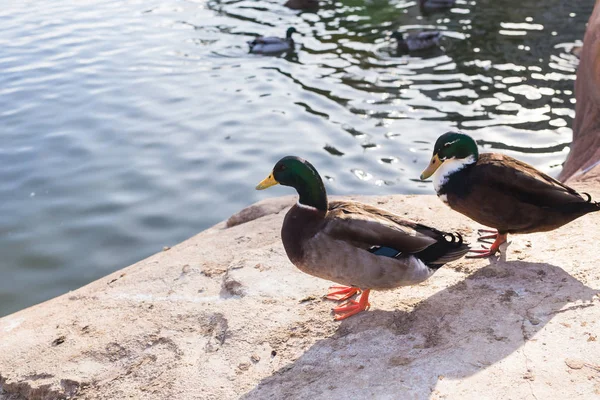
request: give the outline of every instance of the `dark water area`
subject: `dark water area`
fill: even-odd
[[[567,154],[574,111],[573,83],[578,60],[569,51],[582,39],[593,1],[544,0],[458,0],[456,7],[445,13],[422,15],[416,1],[323,1],[317,13],[303,13],[284,8],[283,1],[89,1],[11,1],[0,8],[0,254],[0,316],[74,289],[183,240],[263,197],[291,194],[285,187],[259,193],[253,189],[281,156],[293,154],[309,159],[327,179],[326,186],[330,194],[434,193],[431,185],[418,180],[437,137],[449,129],[460,129],[474,136],[485,149],[504,152],[556,176]],[[406,32],[418,29],[437,29],[443,32],[442,49],[426,53],[400,56],[391,51],[388,35],[397,30]],[[296,53],[282,57],[248,55],[246,42],[257,35],[282,36],[289,25],[298,29]]]

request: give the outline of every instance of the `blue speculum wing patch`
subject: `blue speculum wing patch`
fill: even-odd
[[[400,253],[400,252],[392,248],[380,246],[373,246],[368,250],[372,253],[379,256],[383,256],[392,258],[396,258]]]

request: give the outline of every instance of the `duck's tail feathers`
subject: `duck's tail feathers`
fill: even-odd
[[[447,263],[461,258],[469,251],[470,247],[463,242],[462,236],[458,233],[443,233],[443,237],[435,243],[414,255],[421,260],[429,267],[433,269],[438,269]]]
[[[588,203],[595,206],[599,211],[600,209],[600,202],[598,202],[592,201],[592,196],[588,193],[585,192],[581,194],[587,197],[586,202],[587,203]]]
[[[582,198],[585,197],[584,201],[579,201],[563,204],[558,207],[559,210],[565,213],[578,215],[580,216],[592,212],[600,211],[600,202],[593,201],[591,195],[588,193],[581,193]]]

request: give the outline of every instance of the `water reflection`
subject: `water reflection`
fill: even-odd
[[[556,176],[571,138],[574,96],[572,90],[577,60],[570,50],[581,41],[592,3],[552,0],[543,3],[512,0],[459,0],[448,12],[423,14],[415,0],[322,1],[313,13],[285,8],[283,0],[262,1],[92,0],[83,5],[52,1],[32,13],[28,5],[10,1],[0,11],[3,33],[0,37],[0,115],[3,125],[3,146],[0,150],[0,250],[5,261],[0,268],[0,315],[77,287],[186,238],[260,198],[252,187],[283,154],[296,154],[310,159],[327,177],[328,191],[334,194],[432,193],[432,188],[417,179],[440,132],[461,128],[476,138],[483,147],[506,152]],[[299,31],[295,52],[281,58],[248,54],[246,42],[259,35],[281,36],[290,25]],[[436,30],[442,32],[441,49],[423,54],[396,55],[391,33]]]

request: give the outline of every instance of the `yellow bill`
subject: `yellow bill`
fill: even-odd
[[[431,159],[430,163],[426,169],[421,173],[420,178],[422,180],[429,178],[442,164],[442,163],[437,154],[435,154]]]
[[[273,175],[273,173],[271,173],[268,177],[263,180],[256,186],[256,190],[263,190],[278,184]]]

